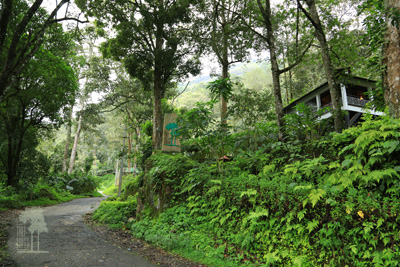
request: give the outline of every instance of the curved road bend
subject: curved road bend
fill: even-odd
[[[121,267],[131,266],[136,267],[146,267],[155,266],[146,260],[135,254],[119,248],[98,237],[96,233],[83,223],[83,215],[96,209],[104,198],[86,198],[84,199],[78,199],[58,205],[40,208],[28,208],[24,210],[14,222],[10,234],[10,238],[8,244],[10,255],[19,267],[79,267],[98,267],[102,266]]]

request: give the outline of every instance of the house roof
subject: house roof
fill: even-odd
[[[297,99],[285,107],[284,106],[284,111],[290,109],[300,103],[301,103],[310,96],[314,94],[316,94],[317,91],[326,86],[327,87],[328,82],[326,81],[318,86],[313,90],[307,93],[301,97]],[[351,75],[347,74],[342,74],[338,77],[341,83],[343,83],[347,84],[347,83],[351,84],[355,83],[355,79],[363,82],[372,83],[376,83],[376,81],[364,78]],[[353,82],[350,81],[352,80]]]

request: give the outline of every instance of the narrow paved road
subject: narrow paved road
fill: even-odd
[[[98,206],[103,198],[87,198],[85,199],[80,199],[54,206],[41,208],[28,208],[24,210],[14,222],[11,231],[8,245],[10,254],[18,266],[25,267],[65,267],[90,267],[105,266],[120,267],[131,266],[146,267],[155,266],[139,256],[131,252],[121,249],[98,237],[94,231],[84,224],[83,219],[83,215],[88,212],[94,211]]]

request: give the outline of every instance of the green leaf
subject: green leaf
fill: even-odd
[[[315,219],[311,222],[308,222],[306,229],[310,230],[309,231],[310,234],[314,229],[316,229],[319,224],[319,221]]]
[[[381,219],[378,219],[376,227],[378,228],[382,225],[385,220],[383,218],[379,218]]]
[[[219,192],[221,188],[221,187],[216,185],[212,187],[207,191],[207,194],[213,194]]]
[[[297,216],[300,222],[302,220],[307,212],[307,209],[305,209],[301,210],[301,211],[297,213]]]
[[[299,266],[299,267],[303,266],[303,263],[306,262],[307,256],[298,256],[294,258],[293,261],[293,265],[295,266]]]
[[[251,219],[256,219],[260,217],[264,216],[268,217],[269,215],[269,210],[265,209],[261,209],[260,211],[252,212],[250,212],[248,218]]]
[[[267,264],[272,264],[279,260],[279,256],[277,254],[279,253],[276,251],[274,252],[270,252],[266,255],[264,256],[264,260],[265,259]]]
[[[246,191],[241,192],[240,197],[241,198],[245,195],[248,197],[252,196],[257,194],[257,190],[253,189],[249,189]]]
[[[312,189],[308,197],[310,199],[313,206],[314,207],[319,200],[326,194],[326,191],[322,189]]]
[[[398,140],[394,141],[388,141],[384,142],[382,146],[387,149],[388,149],[388,153],[390,154],[394,152],[396,150],[398,150],[398,147],[400,143],[400,141],[396,141]]]

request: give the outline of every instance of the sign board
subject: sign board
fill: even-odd
[[[178,126],[177,121],[176,123],[177,118],[177,114],[173,113],[169,113],[171,114],[165,114],[164,119],[163,138],[162,151],[171,152],[179,152],[181,151],[180,144]]]

